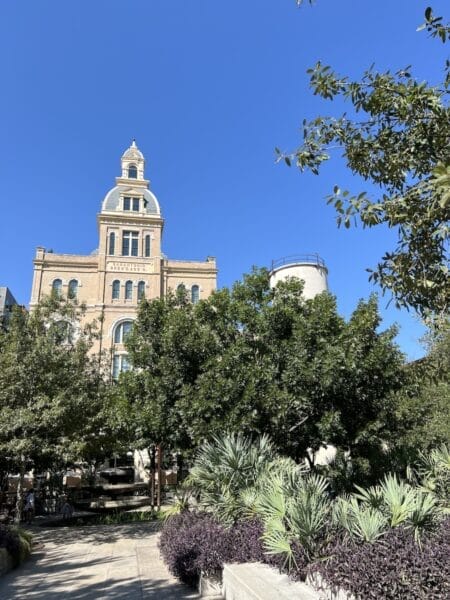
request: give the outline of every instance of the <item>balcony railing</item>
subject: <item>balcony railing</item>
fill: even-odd
[[[273,260],[271,266],[271,272],[284,266],[300,264],[309,264],[318,266],[326,269],[325,261],[316,253],[314,254],[302,254],[286,256],[276,260]]]

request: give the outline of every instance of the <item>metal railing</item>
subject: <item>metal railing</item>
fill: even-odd
[[[299,254],[286,256],[276,260],[272,260],[271,267],[271,271],[287,265],[304,264],[309,264],[316,265],[323,268],[327,268],[326,267],[324,260],[316,253],[312,254]]]

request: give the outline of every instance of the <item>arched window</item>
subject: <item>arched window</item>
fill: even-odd
[[[151,237],[148,233],[145,237],[145,253],[144,251],[145,257],[150,257],[151,255]]]
[[[198,285],[193,285],[191,289],[191,300],[193,304],[195,304],[199,301],[200,297],[200,289]]]
[[[119,299],[120,297],[120,281],[118,280],[114,280],[112,284],[112,299]]]
[[[75,299],[77,298],[78,288],[78,281],[74,279],[73,279],[69,281],[68,290],[68,297],[71,299]]]
[[[125,300],[132,300],[132,289],[133,285],[132,281],[126,281],[125,286]]]
[[[124,343],[131,330],[133,323],[132,321],[123,321],[117,325],[114,332],[114,343],[120,344]]]
[[[145,282],[143,281],[139,281],[138,286],[138,300],[145,298]]]
[[[177,287],[177,293],[181,294],[185,294],[186,292],[186,286],[182,283],[180,283]]]
[[[114,255],[115,253],[115,233],[113,232],[111,232],[109,236],[109,255]]]
[[[137,169],[135,165],[129,165],[128,170],[128,178],[138,179],[137,178]]]
[[[59,296],[57,297],[61,296],[62,286],[62,280],[60,279],[55,279],[52,284],[52,290],[54,294],[54,295]]]

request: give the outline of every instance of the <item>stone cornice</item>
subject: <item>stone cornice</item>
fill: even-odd
[[[152,224],[162,226],[165,220],[160,216],[156,215],[130,214],[132,213],[126,214],[114,212],[101,212],[103,213],[98,213],[97,218],[98,225],[102,224],[128,225],[136,227],[137,226],[146,227]]]
[[[135,187],[142,187],[148,190],[150,182],[149,180],[141,179],[131,179],[127,178],[117,177],[115,181],[117,185]]]

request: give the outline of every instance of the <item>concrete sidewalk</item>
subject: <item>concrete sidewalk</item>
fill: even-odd
[[[44,543],[44,548],[34,553],[26,563],[0,579],[0,600],[62,600],[66,598],[76,600],[185,600],[199,597],[197,593],[179,582],[170,575],[160,557],[157,546],[158,534],[153,523],[139,523],[114,526],[95,526],[79,528],[55,528],[43,530],[35,527],[33,531],[35,541]]]

